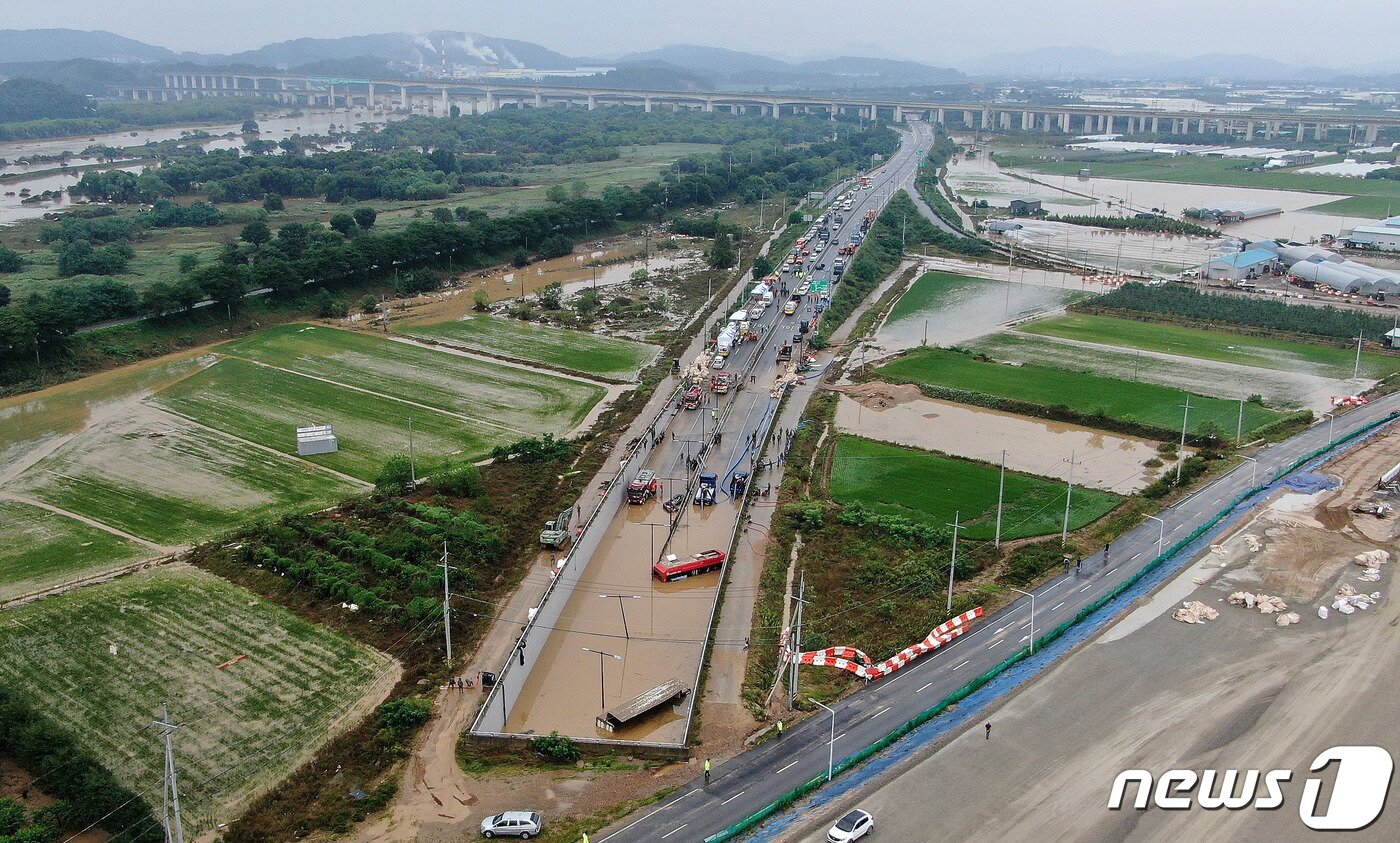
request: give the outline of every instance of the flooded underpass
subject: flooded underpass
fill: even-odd
[[[1158,456],[1155,442],[1070,424],[1027,417],[924,397],[915,386],[871,382],[841,389],[835,422],[840,431],[891,443],[916,447],[999,465],[1004,450],[1007,469],[1062,480],[1070,480],[1070,464],[1074,460],[1073,480],[1077,484],[1125,495],[1139,491],[1156,480],[1163,468],[1147,468],[1144,463]]]
[[[764,471],[754,471],[750,432],[767,429],[778,403],[772,394],[774,350],[751,342],[731,357],[726,369],[737,372],[755,355],[760,355],[758,380],[727,396],[705,395],[705,402],[698,410],[668,409],[656,426],[661,435],[635,459],[655,474],[661,486],[655,498],[642,505],[625,505],[605,524],[602,537],[552,629],[545,647],[506,720],[506,731],[520,733],[554,730],[577,737],[676,744],[685,741],[684,707],[665,708],[613,733],[596,726],[599,714],[669,680],[677,680],[693,692],[721,576],[717,572],[661,584],[651,574],[652,563],[667,553],[683,559],[706,550],[728,550],[740,505],[729,493],[728,480],[735,471],[752,472],[756,491],[765,488]],[[716,473],[720,482],[715,506],[697,507],[689,494],[675,514],[667,513],[661,503],[685,490],[692,459],[698,470]],[[722,416],[719,444],[715,446],[715,414],[732,398],[727,417]],[[785,319],[774,307],[768,319]]]

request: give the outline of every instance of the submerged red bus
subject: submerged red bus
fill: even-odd
[[[726,553],[720,550],[708,550],[683,559],[677,558],[673,553],[653,565],[653,576],[663,582],[667,582],[717,571],[722,567],[727,557]]]

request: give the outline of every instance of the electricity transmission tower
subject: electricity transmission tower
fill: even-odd
[[[178,727],[171,723],[168,711],[168,703],[162,706],[162,717],[154,723],[163,732],[165,765],[163,788],[163,810],[162,819],[167,843],[185,843],[178,792],[176,770],[173,749],[173,734]]]

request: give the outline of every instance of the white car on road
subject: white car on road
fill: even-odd
[[[874,821],[872,815],[862,809],[854,809],[837,821],[828,832],[826,838],[829,843],[848,843],[865,837],[874,827]]]
[[[542,827],[542,820],[539,813],[526,811],[509,811],[484,819],[481,824],[481,833],[488,838],[500,836],[512,836],[527,840],[541,833]]]

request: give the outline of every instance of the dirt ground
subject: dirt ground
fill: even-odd
[[[31,812],[59,801],[33,785],[34,777],[14,763],[9,757],[0,754],[0,798],[13,798],[18,800]],[[64,843],[104,843],[111,836],[100,830],[92,830],[63,837]]]
[[[1377,745],[1399,753],[1394,724],[1399,719],[1400,603],[1389,597],[1396,562],[1382,566],[1379,582],[1358,582],[1354,553],[1379,548],[1394,552],[1400,519],[1353,513],[1349,507],[1369,499],[1379,475],[1400,461],[1400,434],[1392,432],[1372,440],[1321,471],[1342,480],[1341,487],[1309,494],[1291,491],[1276,495],[1265,508],[1245,518],[1193,565],[1094,640],[1035,680],[939,749],[923,752],[892,778],[817,812],[785,839],[815,840],[838,812],[857,804],[875,814],[881,836],[901,840],[965,839],[1186,840],[1225,839],[1255,841],[1297,840],[1311,834],[1297,814],[1305,780],[1318,776],[1329,794],[1337,765],[1315,775],[1307,769],[1318,752],[1339,745]],[[1108,795],[1115,776],[1127,769],[1146,769],[1157,775],[1169,769],[1293,770],[1282,810],[1107,810]],[[1281,596],[1301,622],[1280,628],[1274,616],[1227,602],[1239,589]],[[1369,610],[1321,619],[1316,610],[1346,585],[1383,595]],[[1351,839],[1400,840],[1400,811],[1392,810]],[[1199,624],[1177,623],[1170,614],[1184,600],[1199,601],[1220,612],[1218,619]],[[982,734],[983,719],[995,724],[990,739]]]

